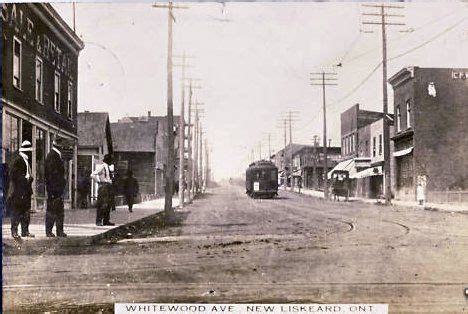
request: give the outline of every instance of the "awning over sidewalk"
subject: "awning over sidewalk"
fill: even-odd
[[[331,179],[333,172],[341,170],[346,171],[351,171],[349,170],[353,168],[354,161],[353,159],[349,159],[339,163],[330,171],[329,171],[327,175],[328,179]]]
[[[372,176],[383,175],[382,167],[380,166],[376,167],[372,167],[356,173],[352,175],[350,175],[350,178],[354,179],[358,179]]]
[[[399,157],[404,156],[409,154],[413,151],[413,147],[412,147],[405,149],[394,152],[393,155],[395,157]]]
[[[329,171],[327,175],[328,179],[331,179],[333,172],[340,170],[342,171],[346,171],[349,173],[349,177],[352,178],[358,172],[356,168],[365,168],[370,167],[370,158],[364,157],[356,157],[358,158],[349,159],[341,162],[337,165],[330,171]]]

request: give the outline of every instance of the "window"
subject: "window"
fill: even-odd
[[[354,152],[355,151],[354,146],[354,135],[353,133],[350,137],[350,152]]]
[[[68,82],[67,104],[68,118],[71,119],[73,118],[73,84],[70,82]]]
[[[43,103],[43,64],[42,60],[38,57],[36,57],[36,69],[35,73],[36,77],[35,85],[35,91],[36,99],[39,103]]]
[[[397,106],[396,111],[397,111],[396,116],[397,114],[396,120],[396,124],[397,132],[400,132],[401,130],[401,115],[400,106]]]
[[[44,197],[46,195],[45,190],[45,169],[46,147],[46,135],[45,131],[39,128],[36,128],[36,172],[35,176],[36,188],[36,195]]]
[[[13,85],[19,89],[21,89],[21,78],[22,62],[21,57],[22,51],[21,42],[16,38],[14,38],[13,43]]]
[[[383,146],[381,145],[383,145],[382,140],[382,134],[379,134],[379,155],[382,155],[382,150]]]
[[[376,137],[373,137],[373,141],[372,154],[374,158],[376,155]]]
[[[60,112],[60,74],[56,72],[54,76],[54,108],[56,112]]]
[[[3,141],[2,150],[5,156],[7,162],[9,161],[14,152],[16,152],[19,148],[19,140],[20,120],[17,118],[6,113],[4,113],[4,124]]]
[[[406,103],[406,124],[407,128],[410,128],[411,126],[411,105],[410,100],[407,100]]]

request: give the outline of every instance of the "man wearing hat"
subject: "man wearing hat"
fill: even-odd
[[[64,162],[61,155],[60,146],[56,140],[54,140],[52,149],[48,154],[45,161],[45,175],[47,194],[47,206],[45,222],[46,234],[47,237],[56,237],[52,230],[55,223],[56,226],[57,237],[64,237],[68,236],[63,232],[64,211],[63,195],[65,190],[66,183]]]
[[[9,171],[10,186],[9,189],[9,195],[7,199],[8,204],[12,212],[11,215],[11,231],[13,239],[20,239],[18,232],[18,225],[21,224],[21,237],[35,237],[29,231],[30,216],[32,187],[33,178],[31,174],[31,168],[30,163],[32,151],[32,146],[30,141],[23,141],[19,150],[19,154],[13,157]]]
[[[112,205],[111,198],[113,194],[111,190],[112,186],[111,171],[112,170],[108,167],[113,163],[111,155],[106,154],[103,159],[103,163],[97,167],[95,171],[91,173],[91,178],[97,182],[99,186],[98,193],[97,207],[96,218],[96,225],[100,226],[104,225],[109,226],[115,225],[109,221],[110,217],[110,210]]]

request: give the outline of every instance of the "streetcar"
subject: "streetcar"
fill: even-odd
[[[278,188],[278,168],[271,161],[262,160],[251,163],[246,171],[246,194],[253,198],[258,197],[273,198],[277,196]]]

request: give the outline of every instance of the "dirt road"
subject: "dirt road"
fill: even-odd
[[[4,310],[99,309],[110,310],[114,302],[259,302],[282,303],[286,302],[311,303],[390,303],[390,312],[455,312],[468,311],[468,300],[462,292],[468,285],[468,215],[388,207],[358,203],[330,202],[281,191],[278,199],[268,200],[247,198],[240,187],[231,185],[215,189],[178,213],[186,217],[181,225],[157,231],[156,235],[149,238],[131,239],[114,244],[75,248],[32,255],[4,256]]]

